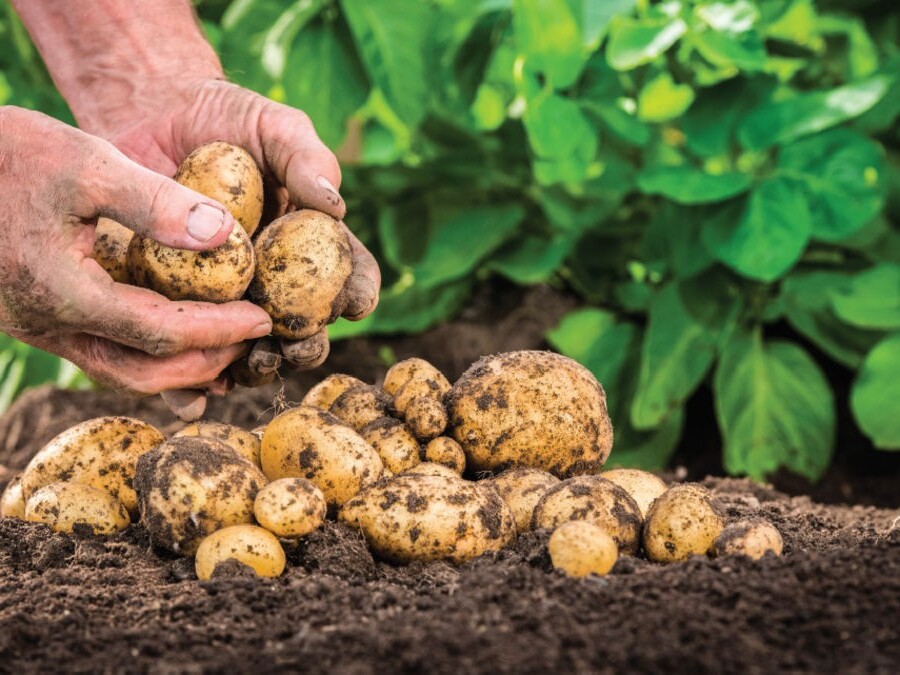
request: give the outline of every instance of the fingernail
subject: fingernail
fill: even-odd
[[[194,206],[189,213],[187,220],[187,230],[191,237],[199,241],[204,242],[208,241],[216,235],[222,227],[225,219],[225,215],[223,211],[210,205],[201,203]]]
[[[334,206],[339,206],[343,204],[343,200],[335,186],[324,176],[318,176],[316,180],[317,184],[326,192],[325,198]]]

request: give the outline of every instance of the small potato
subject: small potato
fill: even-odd
[[[369,385],[363,384],[351,387],[338,396],[330,406],[329,411],[349,426],[358,432],[369,424],[386,416],[389,402],[389,397],[382,391],[376,387]]]
[[[496,551],[512,543],[515,537],[515,528],[511,512],[495,491],[455,478],[435,476],[412,475],[408,473],[370,487],[346,503],[339,513],[340,520],[361,530],[374,553],[389,561],[400,563],[444,559],[459,563],[469,560],[489,551]]]
[[[757,560],[770,552],[776,556],[781,556],[783,549],[783,539],[778,530],[768,522],[759,518],[752,518],[739,521],[725,527],[715,540],[713,550],[716,557],[731,555],[743,555]]]
[[[125,529],[131,522],[127,511],[123,505],[106,491],[88,485],[76,483],[54,482],[35,491],[28,500],[25,507],[25,521],[48,524],[54,531],[66,533],[72,532],[74,525],[83,525],[90,526],[95,534],[111,534]]]
[[[513,467],[486,481],[496,489],[502,498],[509,506],[515,518],[518,533],[523,533],[532,529],[532,519],[535,508],[538,502],[549,489],[560,483],[559,479],[548,472],[528,467]]]
[[[113,220],[106,218],[99,218],[95,230],[92,257],[110,276],[115,282],[130,284],[130,277],[127,267],[127,252],[130,241],[134,235],[133,231]]]
[[[277,538],[268,530],[252,525],[234,525],[220,529],[203,539],[197,550],[195,560],[195,570],[199,580],[206,581],[212,577],[217,565],[228,560],[235,560],[253,569],[258,577],[276,577],[282,574],[286,563],[286,557],[283,549]]]
[[[255,466],[260,467],[260,456],[261,439],[251,432],[234,425],[211,421],[199,421],[187,425],[175,434],[172,438],[187,437],[203,437],[216,439],[224,443],[252,462]]]
[[[443,434],[447,427],[448,418],[447,411],[443,404],[433,398],[421,396],[412,400],[407,407],[404,416],[406,423],[415,436],[422,441],[427,441]]]
[[[121,502],[134,518],[138,513],[137,496],[133,487],[136,464],[139,457],[164,441],[164,436],[159,430],[141,420],[125,417],[102,417],[91,419],[71,427],[54,438],[33,457],[22,474],[22,489],[26,502],[38,488],[54,482],[62,481],[86,484],[106,491]]]
[[[352,387],[365,384],[360,380],[352,376],[344,374],[331,374],[323,380],[315,385],[309,390],[301,401],[301,405],[311,406],[324,410],[328,410],[332,404],[339,396]]]
[[[707,489],[695,484],[680,484],[670,488],[653,502],[647,515],[643,535],[643,543],[646,554],[651,561],[666,563],[683,561],[694,555],[706,555],[725,526],[722,512]]]
[[[412,402],[419,397],[424,396],[442,402],[444,394],[449,390],[443,387],[433,379],[421,377],[417,377],[410,380],[399,389],[394,395],[392,405],[394,409],[400,416],[404,415]]]
[[[652,473],[636,469],[621,468],[603,472],[598,475],[623,487],[632,497],[638,505],[641,511],[641,515],[645,518],[652,502],[667,490],[667,484]]]
[[[421,463],[419,443],[404,423],[393,418],[387,417],[382,417],[365,426],[360,432],[362,436],[376,451],[382,460],[385,469],[394,474],[402,473]]]
[[[462,480],[461,476],[453,469],[445,465],[432,462],[421,462],[412,468],[405,471],[400,475],[407,476],[435,476],[457,480]]]
[[[255,496],[268,481],[256,466],[232,448],[213,438],[187,436],[171,439],[140,457],[134,483],[138,494],[141,519],[153,543],[183,555],[193,555],[203,538],[215,531],[228,526],[252,522]]]
[[[288,477],[302,477],[311,481],[323,492],[330,507],[339,506],[381,477],[383,464],[376,451],[358,434],[330,413],[307,406],[300,406],[281,413],[268,424],[263,436],[261,451],[261,463],[265,474],[271,480]]]
[[[559,526],[552,534],[548,543],[548,549],[553,566],[571,577],[581,578],[591,574],[604,575],[611,571],[618,558],[618,548],[616,543],[601,527],[586,521],[569,521]]]
[[[21,475],[16,475],[6,487],[0,497],[0,517],[5,517],[21,519],[25,519],[25,501],[21,481]]]
[[[424,460],[428,462],[432,462],[445,465],[454,470],[457,474],[462,475],[465,470],[465,455],[458,443],[451,438],[444,436],[440,436],[431,440],[425,448],[424,455]]]
[[[257,521],[260,525],[280,538],[293,538],[305,536],[322,525],[325,519],[327,508],[327,503],[323,494],[314,484],[303,478],[283,478],[271,482],[262,488],[257,495],[254,504],[254,513]]]
[[[532,529],[555,529],[564,522],[572,520],[586,520],[597,525],[615,540],[621,553],[635,555],[639,548],[642,520],[639,508],[630,495],[620,486],[598,476],[578,476],[561,482],[548,490],[538,502],[533,512]]]
[[[445,376],[433,365],[421,358],[409,358],[396,363],[387,371],[382,389],[389,395],[395,396],[401,387],[411,380],[420,378],[434,381],[441,389],[442,396],[449,391],[450,385]]]

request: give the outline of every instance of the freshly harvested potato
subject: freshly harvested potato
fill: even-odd
[[[447,410],[441,402],[431,397],[420,396],[412,400],[407,407],[403,416],[406,423],[415,436],[422,441],[427,441],[443,434],[447,427],[448,419]]]
[[[262,175],[252,156],[242,148],[220,141],[215,141],[197,148],[182,161],[174,178],[179,183],[224,205],[249,236],[253,234],[258,227],[262,213],[264,192]]]
[[[604,575],[611,571],[618,558],[618,545],[601,527],[586,521],[568,521],[559,526],[552,534],[548,543],[548,549],[553,566],[562,571],[568,576],[579,578],[592,574]]]
[[[325,519],[327,508],[327,503],[323,494],[314,484],[303,478],[283,478],[271,482],[262,488],[257,495],[254,504],[254,512],[257,522],[267,530],[282,538],[293,538],[305,536],[322,525]]]
[[[163,433],[139,419],[112,416],[91,419],[71,427],[54,438],[34,456],[24,471],[22,478],[22,489],[26,503],[37,489],[54,482],[63,481],[90,485],[106,491],[121,502],[134,518],[138,514],[137,498],[133,485],[136,464],[139,457],[164,441]]]
[[[251,568],[260,577],[277,577],[283,572],[286,562],[286,557],[283,549],[277,538],[270,532],[254,525],[233,525],[217,530],[202,540],[197,550],[195,560],[195,570],[199,579],[205,581],[211,578],[217,565],[228,560],[235,560]]]
[[[390,417],[382,417],[365,426],[360,432],[362,436],[376,451],[382,460],[385,469],[395,474],[407,471],[421,462],[419,443],[403,422]]]
[[[778,530],[768,522],[759,518],[752,518],[739,521],[725,527],[714,542],[713,551],[717,557],[728,555],[742,555],[755,559],[759,559],[769,552],[779,557],[783,550],[783,539]]]
[[[533,512],[532,529],[555,529],[564,522],[572,520],[586,520],[597,525],[615,540],[621,552],[630,555],[637,554],[640,541],[642,520],[639,508],[633,499],[623,488],[599,476],[578,476],[563,481],[552,487],[540,498]]]
[[[171,439],[139,458],[134,483],[138,494],[141,519],[155,544],[184,555],[194,554],[202,539],[215,531],[228,526],[253,522],[254,499],[267,480],[255,465],[223,442],[212,438],[187,436]]]
[[[534,351],[517,351],[486,357],[473,364],[454,385],[445,400],[450,418],[449,432],[461,445],[466,453],[468,468],[475,471],[499,470],[514,465],[537,467],[561,477],[598,473],[612,449],[613,433],[607,410],[605,392],[589,370],[570,359],[550,352]]]
[[[424,453],[424,460],[428,462],[432,462],[445,465],[454,470],[457,474],[462,475],[465,470],[465,455],[458,443],[450,437],[442,436],[433,439],[426,445]]]
[[[331,413],[307,406],[300,406],[281,413],[268,424],[263,436],[261,451],[261,462],[264,473],[271,480],[288,477],[303,477],[314,483],[324,494],[330,507],[337,507],[380,478],[383,470],[383,463],[376,451],[359,435]]]
[[[621,486],[628,492],[639,506],[642,517],[646,517],[648,511],[653,501],[667,490],[667,484],[657,476],[649,472],[636,469],[621,468],[602,472],[600,476]]]
[[[532,519],[535,508],[538,502],[549,489],[560,483],[559,479],[548,472],[528,467],[513,467],[486,481],[495,488],[502,498],[509,506],[514,516],[518,532],[522,533],[532,529]]]
[[[445,465],[432,462],[422,462],[411,468],[401,473],[404,476],[436,476],[456,480],[462,480],[461,476],[453,469]]]
[[[340,520],[361,529],[373,552],[387,560],[399,563],[444,559],[459,563],[469,560],[489,551],[496,551],[512,543],[516,534],[511,512],[496,492],[459,479],[436,476],[412,475],[408,473],[370,487],[346,503],[339,513]]]
[[[444,375],[434,366],[422,358],[410,358],[398,362],[391,366],[385,375],[385,379],[382,388],[388,395],[395,396],[401,387],[411,380],[416,379],[431,380],[440,386],[442,396],[450,390],[450,384]]]
[[[389,398],[383,391],[376,387],[364,384],[351,387],[338,396],[331,405],[329,411],[353,429],[359,432],[369,424],[386,416]]]
[[[17,475],[12,480],[5,488],[0,498],[0,517],[7,517],[11,518],[24,519],[25,515],[25,501],[21,483],[21,475]]]
[[[444,396],[449,389],[440,385],[438,382],[431,378],[417,377],[410,380],[399,388],[395,394],[392,402],[392,406],[399,415],[404,416],[411,403],[418,398],[422,396],[433,399],[438,402],[442,402]]]
[[[226,444],[255,465],[260,468],[260,456],[261,438],[251,432],[234,425],[211,421],[199,421],[187,425],[175,434],[172,438],[187,437],[203,437],[216,439]]]
[[[302,399],[301,404],[318,408],[324,410],[329,410],[332,404],[339,396],[352,387],[359,385],[365,385],[362,381],[352,376],[344,374],[331,374],[311,388]]]
[[[308,338],[320,331],[340,315],[345,305],[344,286],[352,271],[351,250],[347,236],[335,219],[321,212],[305,209],[287,214],[268,225],[256,239],[255,247],[257,262],[255,274],[249,288],[249,297],[268,312],[273,320],[273,333],[278,336],[296,339]]]
[[[724,527],[724,519],[720,509],[709,491],[701,486],[693,484],[680,484],[670,488],[653,502],[646,518],[643,535],[643,543],[646,554],[651,561],[668,563],[686,560],[692,555],[704,555],[708,553]]]
[[[122,503],[104,490],[84,484],[61,482],[54,482],[40,488],[33,493],[26,503],[24,516],[27,521],[48,524],[54,531],[67,533],[72,532],[74,525],[83,525],[90,526],[95,534],[111,534],[125,529],[131,522],[128,513]]]
[[[127,252],[130,241],[134,235],[133,231],[113,220],[106,218],[99,218],[96,226],[92,257],[110,276],[114,281],[126,284],[131,282],[127,267]]]

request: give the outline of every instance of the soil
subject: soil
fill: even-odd
[[[246,672],[325,671],[347,673],[404,672],[588,672],[637,671],[772,672],[900,672],[900,519],[896,465],[889,464],[867,474],[839,461],[833,484],[852,487],[824,492],[829,502],[853,501],[868,487],[879,507],[819,502],[739,479],[706,478],[731,518],[762,516],[774,524],[785,538],[785,555],[756,561],[738,557],[694,559],[667,567],[624,556],[609,576],[573,581],[553,570],[546,552],[546,531],[521,535],[514,548],[459,566],[434,563],[396,567],[373,559],[358,533],[331,522],[288,553],[288,570],[277,580],[259,580],[235,565],[204,584],[196,580],[191,562],[152,548],[143,528],[136,525],[114,537],[54,534],[45,526],[0,519],[0,672]],[[336,345],[327,366],[312,374],[291,374],[284,386],[239,392],[212,403],[209,418],[252,426],[271,418],[277,401],[297,401],[310,384],[331,371],[350,372],[375,382],[386,368],[378,354],[390,349],[397,357],[426,356],[454,378],[480,354],[541,346],[544,330],[573,305],[546,288],[518,297],[481,297],[500,320],[485,326],[477,304],[458,321],[416,338],[350,341]],[[0,485],[54,434],[78,421],[105,413],[141,416],[170,433],[180,426],[156,399],[131,400],[109,392],[63,392],[47,388],[27,392],[0,421]],[[678,475],[692,477],[715,460],[680,449]],[[787,488],[808,488],[788,476]]]

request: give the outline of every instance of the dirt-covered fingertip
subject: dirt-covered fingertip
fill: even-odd
[[[265,375],[276,372],[280,366],[282,361],[282,357],[279,340],[267,336],[256,341],[248,356],[248,368],[252,371],[261,375]]]

